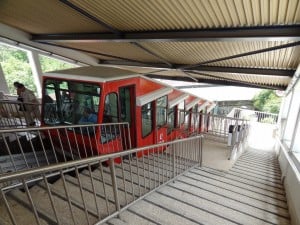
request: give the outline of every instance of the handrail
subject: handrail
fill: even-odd
[[[121,122],[119,123],[93,124],[87,124],[60,126],[53,126],[29,128],[22,128],[6,129],[0,130],[0,139],[2,147],[2,154],[3,164],[0,165],[2,172],[10,172],[26,168],[39,167],[45,164],[57,164],[63,161],[74,160],[78,158],[82,158],[119,151],[130,148],[129,135],[129,126],[128,122]]]
[[[290,166],[296,177],[298,182],[300,183],[300,173],[296,165],[295,164],[295,163],[291,158],[288,153],[288,149],[287,148],[277,135],[276,136],[276,140],[279,144],[282,149],[282,151],[286,158]]]
[[[77,224],[91,224],[89,215],[94,218],[93,224],[105,221],[109,217],[121,211],[135,201],[140,199],[160,186],[169,182],[187,170],[202,164],[202,136],[199,135],[188,138],[133,149],[120,152],[86,158],[38,168],[6,174],[0,175],[0,185],[5,184],[0,190],[0,195],[4,199],[0,203],[6,207],[7,214],[5,210],[3,217],[10,218],[13,224],[21,224],[23,222],[11,204],[10,199],[15,197],[20,199],[30,210],[27,211],[28,215],[22,214],[24,216],[33,218],[37,224],[41,224],[44,215],[54,224],[66,224],[66,218],[71,219],[70,223]],[[64,211],[56,211],[55,204],[60,204],[53,198],[57,196],[63,196],[59,201],[68,208]],[[38,193],[28,188],[33,185],[37,185],[37,188],[42,188],[43,191]],[[25,193],[18,192],[19,195],[15,196],[13,191],[21,187]],[[72,213],[75,207],[81,211],[80,215]],[[50,183],[52,178],[61,179],[54,184]],[[70,170],[76,173],[76,177],[71,177]],[[47,196],[43,195],[42,205],[40,193],[44,192]],[[98,166],[98,168],[93,171],[92,166]]]
[[[184,141],[189,141],[201,138],[203,138],[202,134],[201,136],[196,136],[188,138],[176,140],[175,141],[167,142],[162,143],[148,146],[136,148],[133,149],[120,152],[113,153],[105,155],[91,157],[62,163],[48,166],[21,171],[13,172],[9,174],[0,175],[0,183],[5,182],[11,179],[19,179],[23,176],[29,177],[41,173],[51,172],[56,170],[60,170],[66,168],[72,167],[79,166],[82,164],[90,164],[97,161],[105,161],[110,159],[124,156],[135,153],[141,152],[150,148],[157,148],[168,145],[173,144],[180,143]]]

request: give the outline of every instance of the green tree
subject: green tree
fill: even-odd
[[[260,111],[272,113],[279,113],[281,101],[281,97],[277,96],[274,90],[263,90],[253,98],[253,104],[255,108],[255,110]]]
[[[5,45],[0,44],[0,63],[2,67],[8,86],[10,94],[16,94],[16,91],[13,85],[14,82],[17,81],[22,83],[29,89],[35,92],[35,95],[37,90],[34,81],[32,72],[27,55],[26,51],[15,48]],[[64,61],[40,55],[39,59],[41,64],[42,70],[44,72],[65,69],[74,67],[74,65]]]
[[[16,91],[13,85],[14,81],[18,81],[22,83],[27,87],[35,92],[36,92],[36,88],[33,79],[32,71],[28,62],[28,59],[26,51],[24,51],[4,45],[0,45],[0,62],[9,88],[10,94],[16,94]]]
[[[58,70],[67,69],[75,67],[74,65],[67,62],[65,62],[61,60],[59,60],[52,58],[41,55],[40,55],[39,59],[41,64],[42,70],[44,72],[46,72]]]

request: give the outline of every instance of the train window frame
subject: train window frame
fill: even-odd
[[[177,120],[178,120],[177,122],[178,126],[183,125],[185,122],[185,102],[180,102],[177,108],[178,117]]]
[[[118,103],[119,97],[117,93],[115,92],[109,92],[111,93],[107,93],[104,100],[104,104],[103,117],[102,122],[105,123],[118,123],[119,121],[119,107]],[[109,95],[110,96],[114,96],[115,100],[114,98],[115,103],[113,104],[109,101],[111,101],[110,97],[108,100]],[[113,107],[115,104],[115,108]]]
[[[141,128],[142,138],[144,138],[151,134],[153,131],[153,112],[154,108],[153,106],[153,102],[149,102],[141,106]],[[146,124],[150,124],[150,129],[146,129],[145,125],[148,125]],[[148,105],[150,107],[147,107]],[[147,121],[144,120],[147,119]],[[146,132],[146,133],[144,132],[145,130]],[[146,106],[147,108],[145,109]],[[147,115],[148,114],[150,115]],[[149,121],[151,122],[148,122]]]
[[[168,101],[167,96],[163,96],[159,98],[155,101],[156,107],[156,125],[158,128],[167,125],[167,111]],[[163,118],[161,121],[160,118]]]
[[[72,125],[78,124],[83,113],[83,108],[90,108],[92,112],[98,115],[99,110],[99,106],[101,95],[101,88],[99,84],[91,82],[83,82],[71,80],[67,80],[58,78],[46,78],[43,83],[43,97],[42,95],[43,103],[42,108],[43,112],[43,116],[42,121],[47,125],[54,125],[65,124]],[[49,91],[53,92],[55,97],[54,98],[53,110],[49,111],[49,110],[46,106],[48,103],[45,102],[46,96]],[[47,112],[52,112],[52,116],[51,119],[49,115],[45,116]]]
[[[176,106],[172,106],[174,107],[168,109],[167,114],[167,134],[170,134],[176,127]],[[168,119],[172,118],[171,119],[171,120]],[[170,116],[171,115],[173,116]]]

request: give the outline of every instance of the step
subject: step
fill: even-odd
[[[125,205],[133,201],[133,199],[137,198],[139,196],[135,193],[138,193],[138,184],[135,184],[135,182],[131,183],[129,179],[125,177],[125,179],[123,182],[123,176],[118,176],[120,175],[116,174],[116,179],[118,190],[120,205]],[[112,195],[110,195],[111,201],[115,202],[114,201],[114,199],[112,189],[112,181],[110,173],[109,173],[105,171],[103,172],[103,178],[102,177],[100,173],[98,173],[95,170],[92,174],[93,180],[95,185],[102,186],[102,190],[103,188],[103,179],[104,177],[104,181],[112,193]],[[81,176],[83,182],[85,186],[86,187],[90,190],[92,190],[91,180],[89,172],[85,170],[86,171],[82,171]],[[104,193],[100,195],[104,198]],[[126,194],[125,192],[126,189]]]
[[[114,218],[110,219],[107,223],[107,224],[112,225],[129,225],[129,224],[118,218]]]
[[[49,184],[54,202],[56,211],[60,220],[62,224],[73,224],[73,220],[72,215],[69,204],[64,188],[58,189],[54,186],[57,183],[63,182],[61,178],[53,184]],[[39,210],[43,210],[49,214],[50,211],[54,217],[53,209],[52,209],[46,186],[43,181],[36,185],[30,189],[30,193],[34,193],[33,198],[34,201],[37,205]],[[88,220],[91,222],[96,222],[98,217],[89,212],[87,216],[81,203],[82,202],[76,202],[73,197],[72,192],[69,190],[72,208],[72,211],[74,215],[76,224],[82,224],[80,225],[88,224]]]
[[[272,198],[285,201],[285,196],[282,192],[282,190],[276,190],[274,193],[274,188],[262,185],[257,184],[251,185],[251,183],[244,179],[239,179],[229,175],[230,176],[218,176],[212,173],[211,173],[204,168],[200,168],[199,167],[192,169],[188,172],[190,172],[197,176],[208,176],[212,178],[216,179],[224,183],[227,183],[244,189],[247,190],[271,197]]]
[[[69,175],[65,175],[66,184],[69,194],[72,203],[79,209],[83,212],[83,217],[86,218],[86,214],[87,213],[91,222],[95,223],[100,218],[104,218],[111,213],[116,211],[114,204],[108,201],[106,206],[105,197],[102,198],[101,196],[105,196],[103,190],[102,186],[95,185],[96,191],[96,200],[94,194],[86,188],[87,184],[82,185],[82,191],[84,199],[83,201],[82,197],[80,187],[77,179]],[[56,194],[62,198],[66,198],[63,180],[61,179],[52,185],[52,188]],[[110,193],[106,192],[108,194]],[[85,212],[86,207],[86,213]]]
[[[204,199],[189,194],[183,191],[172,189],[169,187],[165,187],[160,189],[158,193],[153,193],[153,195],[147,197],[151,202],[161,206],[168,209],[174,213],[174,214],[183,215],[191,220],[199,222],[202,224],[246,224],[250,225],[255,224],[259,224],[262,222],[257,219],[250,216],[246,216],[236,211],[229,209],[226,207]]]
[[[48,197],[48,195],[42,188],[36,187],[34,187],[30,189],[30,191],[31,197],[33,201],[38,213],[40,218],[42,218],[48,222],[50,224],[56,224],[57,222],[55,217],[54,212],[51,206],[51,203]],[[62,225],[63,224],[73,224],[69,215],[68,207],[67,206],[64,201],[55,197],[53,197],[55,204],[57,214]],[[30,215],[34,216],[31,206],[30,202],[27,197],[26,193],[23,192],[19,190],[16,190],[10,193],[10,197],[14,199],[14,200],[30,209],[31,213],[27,214],[26,213],[26,217]]]
[[[34,225],[37,224],[36,220],[33,213],[32,212],[31,208],[25,206],[18,201],[16,201],[14,195],[18,195],[19,190],[14,190],[10,192],[12,193],[7,194],[7,200],[15,219],[17,225],[21,225],[26,224]],[[9,214],[7,210],[4,202],[2,198],[0,198],[0,213],[1,211],[0,224],[3,225],[12,225],[13,223],[10,218]],[[44,225],[48,224],[44,219],[40,219],[40,225]],[[23,194],[25,193],[20,193]]]
[[[144,217],[143,214],[143,212],[139,217],[139,215],[135,213],[134,214],[132,210],[126,210],[122,212],[118,215],[118,218],[123,221],[129,225],[154,225],[158,224],[156,223],[151,222],[151,217],[150,220]]]
[[[204,193],[208,192],[217,196],[222,199],[224,198],[226,202],[226,198],[231,201],[236,205],[243,204],[250,207],[254,207],[267,213],[276,214],[283,217],[289,218],[289,213],[287,208],[278,207],[278,205],[272,204],[269,202],[260,200],[259,198],[254,198],[245,194],[239,193],[239,188],[232,187],[228,188],[222,185],[219,186],[213,182],[207,181],[204,177],[198,180],[192,179],[188,176],[183,176],[178,178],[174,184],[189,186],[194,189]]]
[[[273,211],[268,210],[268,206],[267,203],[261,204],[259,209],[255,204],[250,205],[248,202],[243,202],[243,199],[233,198],[233,196],[228,196],[226,192],[223,192],[221,188],[217,190],[206,188],[201,188],[200,182],[198,182],[199,187],[192,186],[187,183],[179,182],[171,183],[167,186],[157,191],[169,197],[178,198],[182,201],[189,203],[198,204],[203,208],[214,213],[222,216],[238,223],[245,224],[258,224],[262,222],[269,223],[289,224],[289,215],[287,210],[281,210],[274,208]]]
[[[152,222],[159,224],[165,224],[190,225],[199,224],[199,221],[206,221],[200,224],[208,224],[210,223],[204,223],[211,220],[215,222],[209,224],[224,224],[224,221],[220,222],[217,217],[213,217],[209,214],[200,210],[189,207],[179,202],[173,201],[172,199],[168,199],[158,195],[157,193],[153,193],[145,198],[145,199],[140,201],[135,204],[129,208],[130,212],[140,215],[148,219]],[[225,223],[230,225],[234,223],[232,223]],[[186,206],[186,210],[184,209]]]

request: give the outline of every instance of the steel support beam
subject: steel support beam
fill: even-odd
[[[238,81],[230,81],[224,80],[220,78],[220,80],[211,79],[201,78],[196,78],[198,83],[203,83],[219,85],[228,86],[236,86],[241,87],[258,88],[266,89],[279,90],[285,90],[286,88],[286,86],[278,86],[264,85],[248,83],[242,83]],[[182,81],[192,82],[192,80],[190,78],[181,76],[167,76],[150,74],[146,74],[147,77],[157,79],[173,80]]]
[[[191,72],[195,71],[199,72],[203,71],[229,73],[237,73],[246,74],[261,75],[280,76],[286,76],[291,77],[294,75],[295,71],[296,70],[292,70],[272,69],[252,68],[232,67],[231,67],[211,66],[197,66],[190,70],[186,70],[184,71]]]
[[[236,28],[200,29],[202,30],[185,30],[163,31],[132,32],[122,32],[118,30],[113,30],[113,32],[99,33],[79,33],[57,34],[40,34],[32,35],[32,40],[40,42],[62,42],[66,41],[71,42],[103,42],[107,41],[112,42],[147,42],[145,41],[154,42],[167,42],[174,41],[178,42],[183,41],[256,41],[300,41],[300,25],[287,25],[283,26],[262,26],[258,27]],[[108,25],[105,26],[109,29]]]

